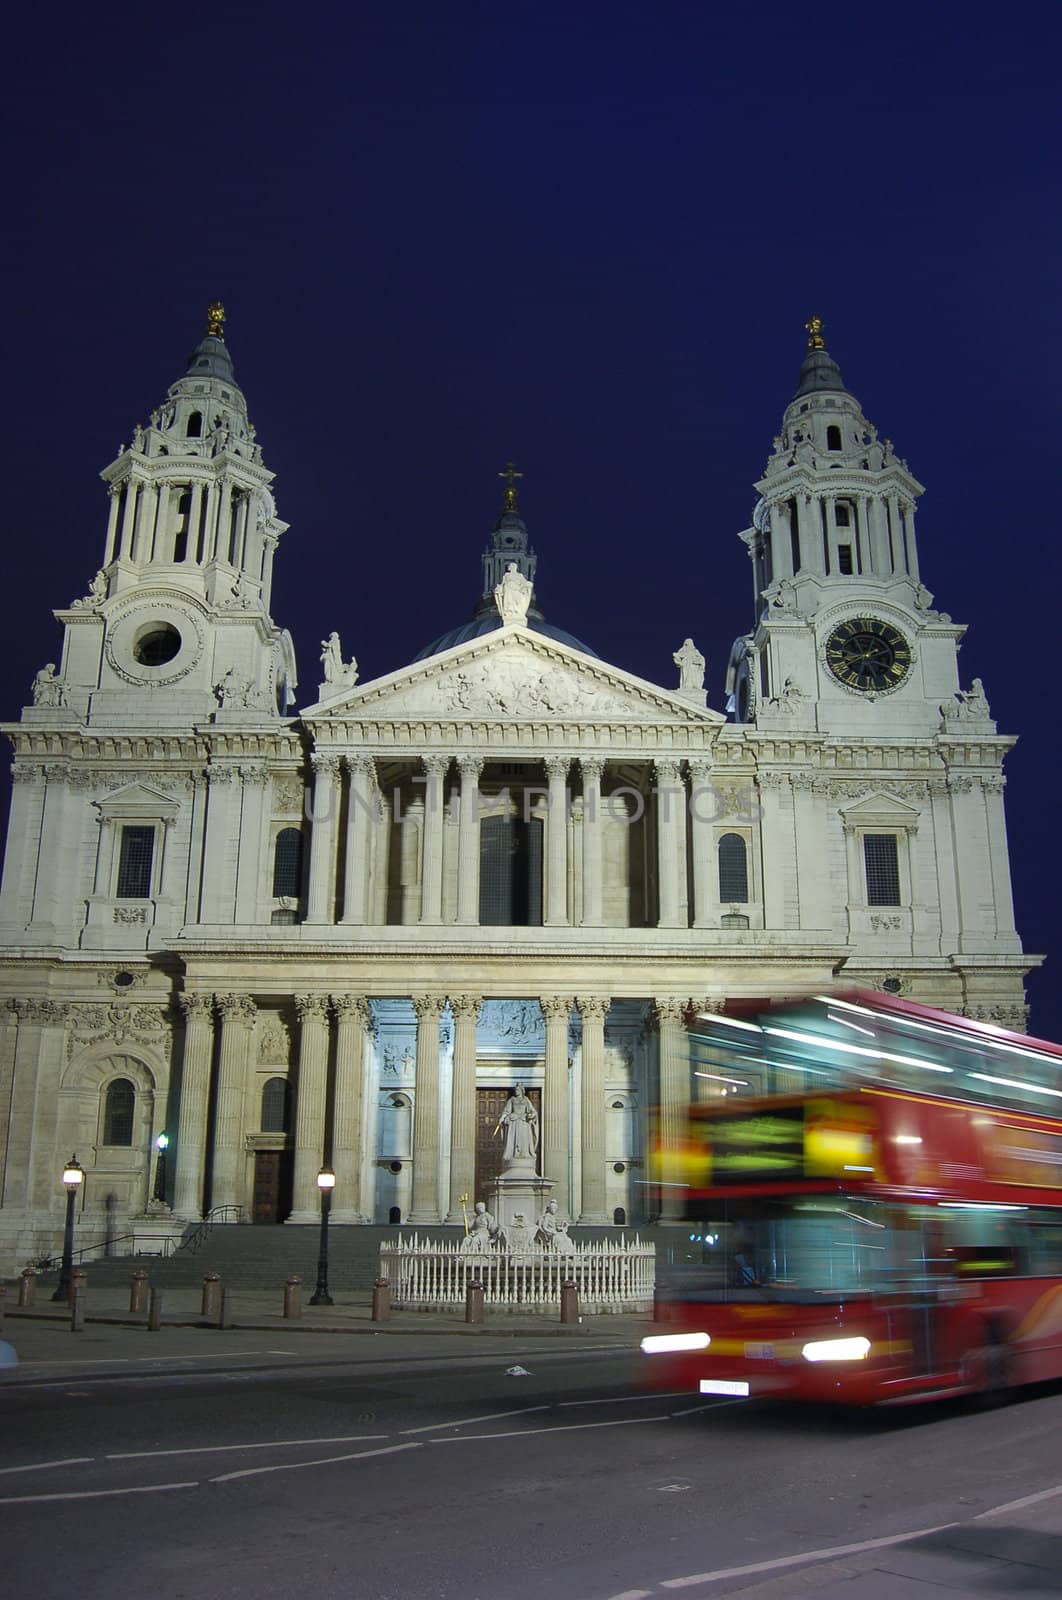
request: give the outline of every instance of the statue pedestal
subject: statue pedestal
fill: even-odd
[[[519,1213],[533,1233],[539,1218],[555,1186],[553,1180],[538,1175],[531,1162],[517,1161],[509,1164],[490,1186],[487,1201],[488,1208],[502,1229],[508,1228]]]

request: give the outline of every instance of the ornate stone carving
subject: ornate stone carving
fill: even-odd
[[[903,916],[896,914],[885,914],[875,913],[870,916],[870,925],[873,932],[882,932],[902,929],[904,922]]]
[[[528,609],[532,598],[533,585],[519,570],[516,561],[510,561],[501,580],[494,590],[494,600],[503,625],[521,624],[526,626]]]
[[[421,995],[412,997],[412,1004],[418,1023],[429,1023],[440,1018],[446,1002],[444,997],[437,995]]]
[[[672,997],[654,998],[652,1013],[652,1019],[658,1027],[663,1024],[669,1024],[673,1026],[683,1026],[688,1002]]]
[[[606,763],[603,757],[592,756],[584,757],[580,756],[579,761],[580,771],[584,785],[589,782],[600,782]]]
[[[644,716],[648,713],[634,699],[626,700],[595,681],[585,681],[566,668],[541,665],[537,662],[504,660],[474,662],[438,685],[438,691],[447,709],[499,716],[536,717],[567,716]]]
[[[566,780],[571,766],[571,757],[551,755],[547,757],[544,764],[548,779],[562,778]]]
[[[543,1024],[541,1007],[537,1000],[488,1000],[482,1008],[482,1032],[485,1040],[526,1047],[537,1048],[543,1036]]]
[[[211,993],[188,992],[180,994],[177,998],[179,1007],[187,1023],[212,1020],[214,1008],[214,997]]]
[[[312,1022],[327,1024],[329,1016],[329,996],[320,994],[304,993],[295,995],[294,1000],[297,1015],[300,1025]]]
[[[243,1026],[250,1026],[254,1024],[257,1014],[257,1006],[250,996],[232,993],[217,996],[218,1010],[223,1023],[237,1023]]]
[[[340,761],[338,756],[334,754],[321,752],[314,752],[311,756],[311,763],[315,777],[315,787],[317,781],[322,780],[333,782],[338,780],[340,768]]]
[[[211,764],[206,770],[206,777],[209,785],[227,785],[235,783],[239,776],[238,768],[234,765],[217,765]]]
[[[257,1055],[260,1062],[266,1064],[285,1064],[289,1062],[291,1051],[291,1039],[289,1031],[282,1019],[277,1018],[270,1021],[257,1032]]]
[[[964,1007],[963,1014],[970,1019],[993,1023],[1014,1032],[1024,1033],[1028,1025],[1029,1010],[1028,1006],[1017,1004],[1012,1005],[998,1004],[994,1005],[972,1004]]]
[[[542,1011],[547,1021],[560,1021],[567,1023],[570,1017],[574,1002],[572,998],[568,996],[547,995],[542,997],[539,1002]]]
[[[76,1045],[95,1043],[102,1039],[118,1044],[129,1042],[159,1046],[164,1042],[170,1027],[169,1007],[138,1004],[128,1005],[88,1002],[70,1005],[69,1012],[70,1037],[68,1041],[68,1052]]]
[[[69,1016],[71,1008],[65,1004],[48,999],[19,999],[10,1000],[10,1006],[20,1024],[55,1025],[65,1022]]]
[[[610,999],[600,996],[581,996],[576,998],[576,1002],[583,1024],[593,1020],[603,1021],[608,1012],[611,1003]]]
[[[465,1019],[477,1022],[483,1002],[480,996],[461,994],[449,996],[450,1008],[456,1020]]]
[[[703,690],[706,663],[703,655],[694,644],[691,638],[687,638],[679,650],[673,654],[673,660],[680,670],[679,690]]]
[[[303,812],[305,791],[301,778],[292,775],[274,776],[273,789],[273,800],[274,810],[279,814],[294,814]]]
[[[370,1013],[368,1002],[363,996],[345,994],[331,996],[331,1003],[340,1024],[349,1023],[359,1024],[363,1027],[369,1023]]]
[[[245,787],[251,787],[264,788],[268,780],[268,773],[264,766],[258,764],[240,765],[239,770],[240,777]]]
[[[112,919],[115,924],[124,925],[147,924],[147,908],[143,906],[116,906],[113,911]]]

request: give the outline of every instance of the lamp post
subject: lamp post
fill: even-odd
[[[59,1282],[51,1300],[67,1302],[69,1298],[72,1268],[75,1203],[78,1190],[84,1178],[84,1172],[74,1155],[67,1163],[61,1177],[67,1193],[66,1212],[63,1251]]]
[[[167,1132],[163,1131],[154,1139],[157,1152],[157,1161],[153,1196],[154,1200],[165,1203],[166,1197],[166,1163],[169,1138]]]
[[[321,1213],[319,1251],[316,1288],[309,1301],[309,1305],[332,1305],[333,1301],[328,1289],[327,1233],[332,1191],[336,1182],[335,1172],[327,1167],[322,1167],[317,1176],[317,1185],[320,1193]]]

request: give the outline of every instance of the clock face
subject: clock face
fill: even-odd
[[[840,624],[830,635],[826,643],[826,663],[833,675],[847,687],[863,692],[879,692],[897,687],[907,675],[912,661],[910,646],[902,634],[893,626],[876,618],[863,616],[850,619]]]

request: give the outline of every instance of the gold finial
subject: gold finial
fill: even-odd
[[[208,320],[206,333],[208,337],[223,339],[224,335],[225,310],[221,301],[215,301],[209,305],[207,314]]]
[[[808,332],[808,350],[825,350],[825,343],[823,337],[823,319],[818,316],[811,316],[804,326]]]
[[[508,480],[503,496],[503,512],[517,513],[518,506],[517,502],[518,492],[515,484],[515,480],[523,477],[523,473],[515,469],[514,463],[510,461],[504,470],[498,472],[498,477]]]

